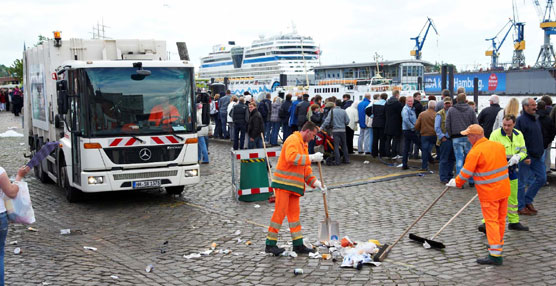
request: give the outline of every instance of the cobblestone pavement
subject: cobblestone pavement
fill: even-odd
[[[66,201],[61,190],[52,184],[43,184],[30,175],[26,179],[29,184],[37,221],[32,227],[39,231],[34,232],[21,225],[10,225],[5,253],[6,285],[223,285],[315,285],[319,284],[358,285],[543,285],[556,284],[556,239],[554,185],[542,188],[534,202],[540,213],[534,217],[523,217],[522,221],[532,228],[530,232],[506,231],[504,267],[487,267],[476,264],[474,259],[486,255],[486,238],[475,229],[482,218],[477,200],[437,238],[447,246],[444,251],[428,250],[405,237],[392,251],[382,265],[375,267],[365,266],[362,270],[342,269],[339,262],[317,260],[302,256],[296,258],[270,257],[262,254],[268,224],[274,205],[267,202],[248,203],[238,202],[233,198],[230,185],[230,143],[210,141],[210,164],[201,166],[202,179],[200,184],[188,188],[181,197],[168,196],[159,190],[90,195],[85,203],[70,204]],[[443,189],[435,173],[424,176],[412,176],[357,186],[338,188],[329,191],[330,216],[339,222],[342,234],[359,241],[371,239],[392,243]],[[432,235],[475,194],[474,189],[450,190],[411,232],[424,236]],[[325,180],[328,185],[340,185],[379,176],[401,172],[402,170],[371,160],[370,165],[355,157],[351,164],[337,167],[324,167]],[[316,240],[318,223],[324,218],[321,193],[309,192],[301,199],[301,221],[306,239],[311,242]],[[25,164],[23,137],[0,138],[0,164],[12,176],[20,165]],[[14,119],[11,113],[0,113],[0,134],[10,127],[19,127],[12,130],[22,133],[20,119]],[[221,253],[190,259],[182,256],[207,250],[214,241],[217,250],[230,249],[231,253]],[[279,244],[287,244],[290,239],[286,222],[280,233]],[[60,229],[72,229],[72,235],[60,235]],[[294,276],[293,268],[302,268],[305,274]],[[13,253],[15,246],[23,250],[18,256]],[[154,265],[152,272],[146,273],[145,266]],[[84,246],[96,247],[97,251],[85,250]]]

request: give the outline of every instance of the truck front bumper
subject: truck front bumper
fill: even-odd
[[[199,183],[200,179],[199,167],[198,163],[193,165],[158,168],[106,171],[83,171],[81,174],[81,186],[76,187],[87,193],[130,190],[161,187],[184,186]]]

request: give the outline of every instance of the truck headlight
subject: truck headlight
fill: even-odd
[[[88,184],[90,185],[103,184],[104,180],[104,177],[102,176],[89,176],[88,179]]]
[[[191,170],[186,170],[185,173],[185,177],[193,177],[198,176],[198,169],[193,169]]]

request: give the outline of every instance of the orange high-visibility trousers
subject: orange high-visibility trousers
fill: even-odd
[[[300,196],[293,192],[276,188],[274,189],[275,197],[275,209],[271,219],[266,241],[266,245],[276,245],[277,243],[278,234],[285,216],[287,217],[294,246],[301,245],[303,244],[303,238],[301,230],[301,225],[299,221],[299,212],[300,214],[299,200]]]
[[[489,243],[489,253],[491,256],[500,257],[502,256],[502,251],[504,242],[503,237],[504,237],[505,225],[507,211],[508,201],[508,197],[502,199],[494,201],[480,201],[482,212],[485,222],[487,238]]]

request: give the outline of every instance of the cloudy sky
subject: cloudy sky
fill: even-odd
[[[484,39],[495,36],[512,15],[512,0],[433,0],[403,1],[399,0],[299,1],[285,0],[275,1],[237,0],[233,1],[123,0],[70,1],[54,0],[3,0],[0,12],[0,64],[10,65],[16,58],[21,57],[24,43],[29,47],[36,43],[39,35],[51,37],[54,30],[61,30],[63,38],[91,38],[94,25],[103,20],[106,27],[106,36],[114,39],[131,38],[166,40],[172,59],[178,59],[175,41],[186,41],[193,62],[198,66],[200,57],[207,55],[211,50],[213,45],[235,40],[237,45],[248,45],[260,35],[271,35],[287,32],[293,20],[299,34],[310,35],[319,44],[323,53],[321,59],[321,64],[336,64],[372,61],[372,56],[376,51],[386,60],[407,59],[415,43],[410,38],[418,35],[428,16],[432,18],[438,30],[438,36],[431,29],[423,49],[423,59],[432,62],[455,63],[461,71],[489,66],[490,58],[483,53],[492,45]],[[532,0],[516,0],[520,21],[525,22],[526,62],[529,66],[534,64],[543,40],[543,33],[539,26],[539,18]],[[500,62],[511,62],[513,33],[511,33],[501,49]],[[543,6],[547,0],[538,0]]]

